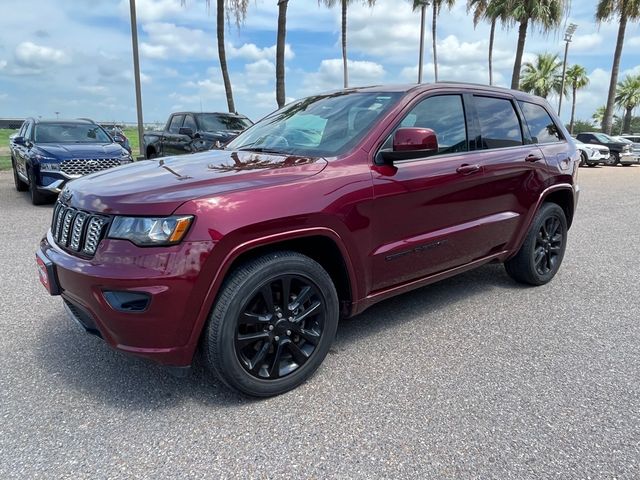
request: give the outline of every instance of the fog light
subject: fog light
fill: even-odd
[[[115,310],[123,312],[142,312],[146,310],[150,304],[151,298],[150,294],[143,292],[119,291],[103,291],[103,296],[110,306]]]

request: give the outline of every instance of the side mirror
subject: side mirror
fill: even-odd
[[[181,135],[185,135],[191,137],[193,137],[194,133],[193,129],[190,127],[181,127],[178,133]]]
[[[424,157],[438,153],[439,147],[436,133],[432,130],[427,128],[418,128],[413,127],[409,128],[399,128],[395,133],[393,139],[393,146],[391,151],[380,151],[384,163],[392,163],[393,161]]]
[[[16,145],[25,145],[25,138],[22,136],[17,136],[13,138],[13,143]]]

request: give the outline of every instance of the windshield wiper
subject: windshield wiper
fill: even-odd
[[[239,148],[235,150],[240,151],[250,151],[255,152],[266,153],[283,154],[284,152],[273,149],[271,149],[263,147],[247,147],[243,148]]]

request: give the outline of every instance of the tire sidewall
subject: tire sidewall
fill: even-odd
[[[209,349],[215,348],[216,353],[210,357],[217,358],[214,367],[219,376],[231,387],[253,396],[271,396],[286,392],[301,384],[315,372],[326,356],[334,339],[337,328],[339,310],[337,296],[331,279],[321,266],[312,260],[301,256],[283,256],[271,256],[272,261],[253,270],[241,282],[227,305],[216,304],[213,311],[211,322],[219,322],[218,331],[214,344],[209,344]],[[261,380],[253,376],[244,369],[238,358],[235,347],[235,340],[238,318],[246,304],[264,283],[279,276],[288,274],[300,276],[314,284],[323,297],[327,314],[324,320],[322,336],[311,357],[293,373],[276,380]]]

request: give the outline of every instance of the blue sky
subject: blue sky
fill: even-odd
[[[128,0],[20,0],[18,8],[6,8],[0,19],[0,117],[44,116],[90,117],[100,121],[135,121]],[[137,0],[143,79],[144,122],[163,122],[171,111],[181,109],[226,110],[226,105],[217,58],[215,17],[207,12],[204,0],[188,0],[183,8],[178,0]],[[420,14],[411,10],[408,0],[379,0],[374,8],[365,8],[355,1],[349,9],[349,49],[351,85],[416,82]],[[290,0],[289,5],[287,48],[287,98],[292,99],[342,86],[339,10],[319,7],[316,0]],[[274,74],[277,0],[251,0],[246,22],[238,29],[233,25],[228,28],[226,42],[237,109],[255,120],[275,109]],[[569,63],[584,64],[591,77],[591,86],[578,96],[578,118],[586,119],[605,101],[618,23],[596,25],[593,16],[596,0],[574,1],[567,21],[580,24],[570,50]],[[440,79],[487,83],[487,65],[488,25],[480,24],[475,30],[465,2],[461,1],[450,11],[443,11],[439,20],[438,36]],[[498,30],[494,55],[497,83],[504,86],[509,83],[517,36],[516,28],[509,31]],[[637,24],[629,24],[620,74],[640,73],[640,30]],[[525,60],[545,51],[563,54],[562,32],[545,36],[532,29],[527,40]],[[425,81],[432,81],[431,38],[428,28],[425,53]],[[568,118],[570,108],[567,103],[562,116]]]

